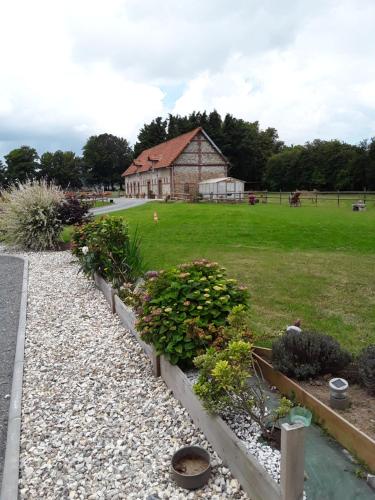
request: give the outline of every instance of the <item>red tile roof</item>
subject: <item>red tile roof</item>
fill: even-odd
[[[176,159],[191,141],[202,129],[202,127],[198,127],[198,128],[167,141],[145,150],[137,157],[122,175],[125,176],[147,171],[151,169],[151,167],[156,168],[162,168],[171,166]]]

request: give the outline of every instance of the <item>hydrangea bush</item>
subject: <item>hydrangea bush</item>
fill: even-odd
[[[220,327],[226,323],[228,316],[234,307],[238,305],[246,306],[248,298],[247,288],[236,285],[236,280],[227,278],[225,270],[216,263],[205,260],[199,260],[191,263],[181,265],[166,271],[148,273],[144,284],[138,293],[136,310],[138,317],[137,327],[145,341],[154,345],[158,353],[163,353],[172,364],[181,363],[188,363],[198,354],[202,353],[214,340]]]

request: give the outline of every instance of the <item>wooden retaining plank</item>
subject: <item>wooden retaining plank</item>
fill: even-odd
[[[204,434],[214,449],[228,467],[252,500],[281,500],[281,491],[280,487],[254,457],[247,452],[244,446],[229,427],[220,417],[209,415],[204,408],[198,397],[194,394],[191,383],[182,370],[177,366],[172,365],[161,355],[160,362],[161,375],[168,387],[173,391],[174,395],[182,404],[188,412],[194,423]]]
[[[102,292],[110,306],[112,314],[113,313],[115,312],[114,294],[114,290],[110,284],[106,282],[104,278],[97,273],[94,273],[94,281],[96,285]]]
[[[256,360],[265,379],[271,384],[275,386],[283,394],[291,398],[295,397],[299,403],[312,411],[316,422],[320,425],[337,441],[359,459],[363,460],[371,471],[375,473],[375,441],[353,425],[339,414],[316,398],[297,383],[273,368],[271,364],[258,354],[260,351],[256,348],[254,354]]]
[[[143,350],[150,360],[152,364],[153,374],[156,376],[160,376],[160,356],[156,354],[155,348],[151,345],[144,342],[141,338],[135,327],[135,321],[136,319],[134,311],[128,306],[122,302],[122,300],[116,295],[114,295],[115,312],[117,313],[119,317],[121,322],[136,338]]]

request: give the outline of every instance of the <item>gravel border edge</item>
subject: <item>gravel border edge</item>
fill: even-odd
[[[18,496],[19,466],[21,423],[22,389],[23,380],[24,354],[26,326],[27,304],[28,270],[28,258],[16,255],[1,254],[23,260],[24,264],[20,309],[13,374],[9,413],[7,436],[0,500],[17,500]]]

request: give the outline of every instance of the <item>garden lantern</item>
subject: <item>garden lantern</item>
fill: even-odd
[[[349,400],[347,396],[347,392],[349,385],[345,379],[341,378],[334,378],[329,381],[330,395],[330,406],[335,409],[346,409],[349,403]]]

